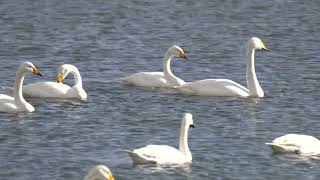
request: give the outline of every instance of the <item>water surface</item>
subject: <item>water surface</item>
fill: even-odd
[[[190,0],[180,1],[159,0],[151,1],[104,1],[100,0],[80,1],[60,1],[56,0],[34,1],[5,0],[0,2],[0,56],[2,65],[0,72],[0,92],[10,94],[16,71],[21,62],[30,61],[40,68],[45,76],[41,78],[30,75],[25,78],[25,83],[47,80],[55,81],[57,67],[64,63],[75,64],[79,69],[89,98],[88,102],[34,99],[28,99],[36,109],[35,113],[0,114],[0,179],[13,179],[17,180],[32,179],[81,179],[93,165],[106,164],[112,171],[116,179],[315,179],[320,176],[320,160],[305,159],[294,156],[274,156],[264,143],[286,133],[302,133],[320,137],[318,122],[320,114],[319,71],[319,53],[320,1],[277,0],[273,1],[252,0],[246,1],[194,1]],[[265,92],[266,98],[210,98],[181,95],[171,90],[149,89],[123,86],[118,79],[136,72],[147,71],[161,71],[163,55],[168,48],[175,44],[187,51],[190,61],[177,58],[172,63],[174,74],[187,81],[209,78],[228,78],[245,85],[245,45],[248,39],[253,36],[260,37],[271,52],[256,52],[256,70],[259,81]],[[193,166],[174,167],[133,166],[129,157],[123,150],[139,147],[149,144],[165,144],[177,147],[181,117],[184,112],[192,112],[196,128],[190,130],[189,145],[193,155]],[[69,78],[65,83],[72,84],[73,80]]]

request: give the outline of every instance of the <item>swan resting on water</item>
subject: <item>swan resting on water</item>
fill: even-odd
[[[87,94],[83,88],[82,85],[82,78],[81,78],[79,70],[73,65],[69,64],[63,64],[58,68],[58,72],[57,81],[59,82],[49,82],[51,81],[33,83],[26,85],[23,86],[23,94],[30,97],[48,98],[52,98],[73,99],[86,100],[87,98]],[[73,76],[75,80],[75,85],[72,87],[62,83],[70,72]]]
[[[190,95],[209,96],[234,96],[249,97],[247,96],[256,97],[264,97],[264,92],[261,87],[257,79],[255,70],[254,59],[255,50],[258,49],[269,51],[264,44],[260,39],[256,37],[252,37],[248,42],[247,47],[247,54],[248,58],[247,61],[246,74],[246,78],[248,89],[245,87],[231,80],[225,79],[206,79],[187,83],[183,85],[176,87],[177,90],[184,94]]]
[[[0,95],[0,112],[8,112],[12,113],[23,112],[31,112],[35,111],[35,108],[29,103],[24,99],[22,92],[22,85],[26,74],[31,73],[35,74],[36,75],[42,76],[38,69],[30,62],[25,62],[20,65],[20,66],[16,74],[16,78],[14,88],[14,97],[9,96],[1,94]]]
[[[180,132],[179,149],[166,145],[148,145],[144,147],[137,149],[132,150],[134,151],[127,151],[129,155],[132,159],[133,163],[140,164],[149,164],[147,163],[156,164],[180,164],[191,163],[192,161],[192,155],[188,146],[188,131],[189,127],[194,127],[193,123],[192,114],[188,113],[185,113],[182,120],[181,128]]]
[[[187,59],[187,57],[182,49],[178,46],[173,46],[169,48],[165,54],[163,62],[163,72],[144,72],[136,73],[124,78],[123,83],[127,85],[139,86],[146,87],[156,87],[171,88],[185,84],[186,82],[179,78],[174,75],[171,70],[171,64],[170,64],[172,59],[177,56],[182,58]]]
[[[293,134],[287,134],[285,135],[277,138],[272,141],[272,143],[265,143],[271,147],[274,153],[294,153],[304,155],[319,155],[320,153],[320,140],[312,136],[307,135]]]
[[[84,180],[114,180],[114,178],[111,172],[108,167],[107,167],[104,165],[98,165],[94,167],[90,170],[90,172],[85,176]]]

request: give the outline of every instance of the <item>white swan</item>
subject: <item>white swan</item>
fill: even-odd
[[[1,94],[0,95],[0,112],[8,112],[13,113],[26,111],[27,112],[32,112],[35,110],[33,106],[25,100],[22,94],[22,86],[24,78],[27,73],[32,73],[37,75],[42,76],[36,67],[30,62],[25,62],[20,65],[20,66],[17,72],[16,77],[14,88],[14,97],[9,96]]]
[[[114,180],[114,178],[111,172],[108,167],[107,167],[104,165],[98,165],[94,167],[90,170],[90,172],[85,176],[84,180]]]
[[[252,37],[248,42],[247,49],[247,55],[248,57],[246,71],[246,77],[248,89],[233,81],[226,79],[208,79],[192,82],[187,83],[183,85],[176,87],[177,90],[184,94],[192,95],[209,96],[237,96],[246,97],[250,96],[257,97],[263,97],[264,93],[257,79],[255,71],[254,60],[255,49],[260,49],[268,51],[268,50],[260,39],[256,37]]]
[[[266,144],[271,146],[272,150],[276,153],[295,153],[305,155],[316,155],[320,154],[320,140],[312,136],[307,135],[293,134],[287,134],[285,135],[277,138],[272,141],[272,143],[266,143]]]
[[[58,75],[57,79],[58,83],[56,82],[39,82],[26,85],[23,86],[23,94],[30,97],[49,98],[75,99],[86,100],[87,98],[87,94],[83,88],[82,85],[82,79],[78,70],[74,65],[66,64],[62,64],[58,69]],[[69,87],[69,86],[62,83],[62,82],[70,72],[73,76],[75,80],[75,84],[73,87]]]
[[[163,72],[144,72],[136,73],[124,78],[123,83],[127,85],[139,86],[148,87],[161,87],[172,88],[172,87],[181,85],[185,84],[185,81],[175,76],[172,72],[170,67],[170,63],[173,58],[173,57],[178,56],[187,59],[187,58],[184,52],[180,47],[176,46],[173,46],[169,48],[165,54],[163,62]]]
[[[182,120],[181,128],[180,133],[179,150],[170,146],[164,145],[148,145],[144,147],[130,151],[128,151],[128,153],[132,159],[134,163],[139,164],[153,163],[160,164],[178,164],[191,163],[192,161],[192,156],[188,146],[188,131],[189,127],[194,127],[193,123],[192,114],[188,113],[185,113]]]

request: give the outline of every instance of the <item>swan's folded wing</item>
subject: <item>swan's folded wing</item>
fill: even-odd
[[[165,87],[166,83],[163,72],[139,72],[141,73],[136,73],[124,78],[123,83],[127,85],[141,86],[144,87]]]
[[[193,95],[214,96],[248,96],[249,92],[246,88],[235,82],[227,79],[204,79],[206,80],[201,80],[187,83],[181,86],[178,86],[177,89],[181,92],[187,94]]]
[[[273,143],[277,144],[288,145],[292,145],[299,146],[311,144],[315,145],[320,143],[319,139],[316,138],[312,136],[307,135],[293,134],[286,134],[286,135],[279,137],[273,140]]]
[[[13,97],[2,94],[0,94],[0,112],[16,112],[17,110],[17,108],[15,104],[14,99]]]
[[[300,147],[295,145],[285,144],[287,145],[282,144],[270,143],[265,143],[270,146],[275,153],[299,153],[299,151]]]
[[[162,163],[174,163],[184,159],[184,157],[181,152],[177,150],[177,149],[170,146],[164,145],[149,145],[142,148],[134,150],[133,153],[137,154],[137,155],[146,160],[151,162]]]
[[[14,98],[10,96],[2,94],[0,94],[0,101],[11,100],[9,101],[14,101]]]
[[[70,88],[70,87],[66,85],[61,83],[51,82],[36,82],[38,83],[34,83],[26,85],[23,86],[23,93],[27,96],[35,97],[48,98],[60,98],[64,96]]]

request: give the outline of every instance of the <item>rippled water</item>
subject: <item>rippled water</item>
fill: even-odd
[[[106,164],[118,179],[315,179],[320,176],[320,160],[304,159],[294,156],[274,156],[264,143],[286,133],[301,133],[319,136],[320,97],[319,86],[319,73],[320,1],[277,0],[273,1],[252,0],[246,1],[171,1],[167,0],[143,1],[104,1],[100,0],[80,1],[60,1],[56,0],[34,1],[5,0],[0,2],[0,56],[1,60],[0,81],[1,93],[10,94],[16,71],[20,63],[27,60],[40,67],[45,76],[41,79],[30,75],[25,79],[26,83],[44,80],[55,80],[57,66],[66,63],[74,64],[79,68],[89,97],[88,102],[34,99],[28,99],[36,109],[35,113],[0,114],[0,179],[81,179],[93,165]],[[141,71],[161,71],[162,57],[167,48],[174,44],[179,45],[187,51],[190,61],[179,59],[174,60],[172,69],[176,75],[187,81],[209,78],[228,78],[245,85],[245,45],[250,36],[259,36],[272,51],[256,53],[256,68],[259,81],[267,97],[259,99],[246,98],[210,98],[181,95],[169,90],[135,88],[121,85],[119,78]],[[132,166],[131,159],[123,150],[142,146],[148,144],[167,144],[177,147],[181,116],[185,112],[192,112],[196,128],[190,131],[189,145],[194,158],[192,166],[180,167],[168,167]],[[66,83],[73,84],[72,77]]]

